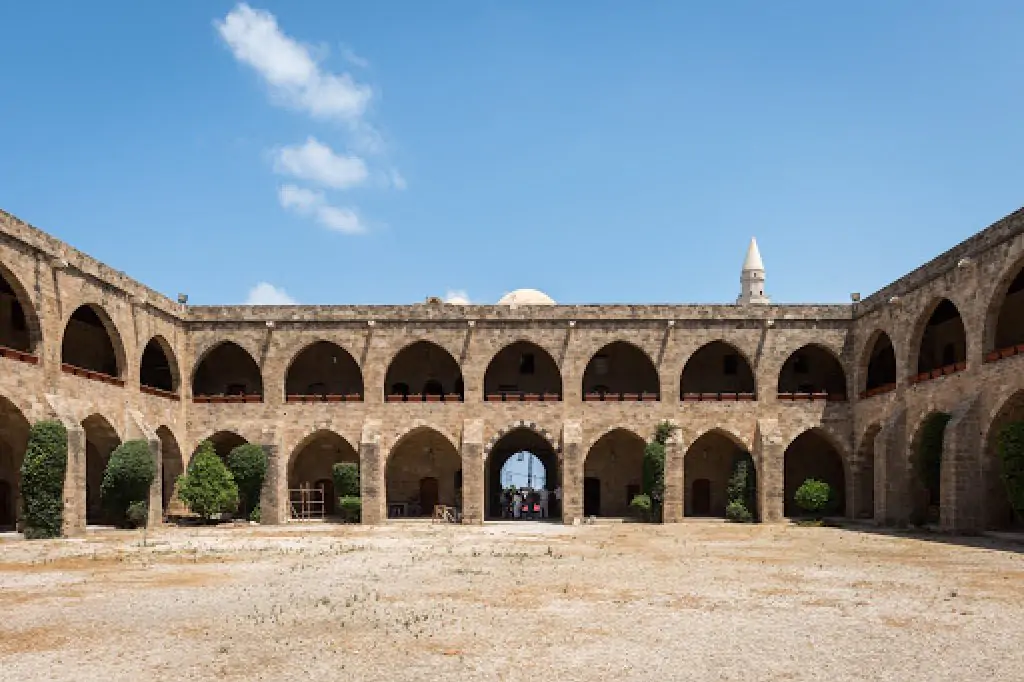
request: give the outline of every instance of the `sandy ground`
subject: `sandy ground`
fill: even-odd
[[[731,525],[708,522],[669,526],[605,525],[574,527],[524,523],[469,527],[404,524],[372,528],[320,525],[170,529],[150,533],[145,547],[138,532],[98,531],[79,541],[0,540],[0,680],[416,680],[957,680],[1024,681],[1024,547],[964,540],[964,544],[825,528]]]

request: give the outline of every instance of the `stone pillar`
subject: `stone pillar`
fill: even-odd
[[[900,408],[883,425],[875,439],[875,463],[874,467],[875,505],[875,520],[878,525],[902,527],[908,523],[910,514],[910,491],[908,486],[909,446],[906,436],[906,409]]]
[[[359,446],[360,468],[360,489],[362,501],[362,511],[361,524],[381,524],[387,521],[385,466],[386,454],[381,452],[380,442],[381,422],[377,420],[366,420],[363,425]]]
[[[577,519],[583,519],[583,476],[584,460],[586,454],[583,450],[581,420],[568,420],[563,423],[561,463],[562,479],[562,513],[563,523],[572,524]]]
[[[466,419],[463,426],[461,454],[462,468],[462,523],[481,525],[484,519],[485,491],[485,480],[483,448],[483,419]]]
[[[677,427],[665,444],[665,490],[663,504],[663,523],[678,523],[683,521],[685,505],[685,465],[684,461],[686,449],[682,432],[674,422],[670,422]]]
[[[943,530],[958,533],[976,532],[982,525],[981,510],[981,461],[982,451],[979,397],[975,395],[960,403],[952,412],[952,417],[946,426],[944,433],[940,480],[940,526]]]
[[[67,430],[68,442],[67,464],[63,494],[64,504],[61,533],[63,537],[79,537],[84,536],[86,528],[86,437],[84,428],[76,422],[66,418],[62,420]]]
[[[775,419],[758,419],[755,433],[753,458],[757,469],[757,496],[760,519],[764,523],[777,523],[784,519],[784,454],[785,446]]]
[[[266,458],[266,472],[260,494],[260,525],[277,525],[285,523],[290,519],[290,513],[287,486],[287,476],[282,473],[283,463],[281,453],[281,446],[276,431],[270,429],[263,431],[260,444],[264,451]]]
[[[141,413],[129,409],[127,424],[128,430],[127,439],[136,438],[145,441],[155,466],[155,475],[149,491],[147,528],[152,528],[162,523],[163,518],[162,499],[162,445],[160,439],[145,421]]]

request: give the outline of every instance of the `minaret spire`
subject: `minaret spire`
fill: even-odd
[[[743,305],[753,304],[764,305],[770,304],[770,299],[764,294],[765,270],[757,244],[756,239],[752,238],[750,242],[741,272],[741,291],[736,304]]]

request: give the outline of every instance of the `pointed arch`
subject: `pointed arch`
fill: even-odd
[[[42,335],[38,314],[27,291],[20,281],[6,265],[0,262],[0,346],[39,356],[41,347]]]
[[[627,341],[614,341],[603,346],[590,358],[583,374],[582,389],[585,400],[637,400],[646,395],[660,401],[660,378],[656,367],[650,356],[641,348]]]
[[[1024,256],[1014,261],[1001,275],[994,288],[992,296],[986,308],[985,327],[983,331],[983,350],[987,353],[998,352],[992,359],[999,358],[998,351],[1004,350],[1008,356],[1013,348],[1014,354],[1024,351],[1024,306]]]
[[[484,396],[487,401],[521,399],[525,396],[535,396],[539,399],[548,400],[561,400],[563,392],[562,385],[562,377],[557,363],[547,350],[532,341],[519,340],[508,344],[496,353],[488,363],[484,378]]]
[[[397,352],[390,361],[386,372],[384,391],[388,401],[446,401],[458,402],[464,400],[464,387],[462,371],[459,364],[449,351],[436,343],[425,340],[418,340],[407,345]]]
[[[940,298],[925,309],[915,326],[915,333],[911,338],[910,356],[908,366],[917,373],[913,380],[921,381],[966,369],[967,347],[966,329],[959,308],[948,298]]]
[[[245,438],[234,431],[228,430],[220,430],[201,440],[197,445],[196,452],[203,442],[208,441],[213,445],[215,453],[221,458],[225,460],[233,449],[248,442]]]
[[[348,351],[337,344],[326,340],[317,340],[304,347],[294,357],[286,370],[285,383],[286,399],[292,402],[303,399],[316,398],[334,401],[344,399],[351,401],[362,401],[364,394],[364,388],[362,372],[354,357]]]
[[[75,308],[65,324],[61,349],[61,363],[67,366],[83,369],[116,378],[121,378],[125,363],[125,352],[122,338],[113,321],[104,309],[97,304],[87,303]]]
[[[180,375],[176,357],[170,345],[162,335],[156,335],[147,342],[140,359],[140,386],[154,389],[171,393],[177,393],[180,385]]]
[[[683,473],[685,516],[702,516],[725,517],[728,495],[729,481],[740,459],[749,461],[748,476],[753,478],[756,474],[753,461],[745,443],[735,434],[725,428],[715,427],[704,432],[691,443],[684,456]],[[747,502],[749,511],[756,514],[756,481],[751,480],[751,499]]]
[[[685,400],[716,400],[732,398],[754,400],[756,396],[755,376],[751,364],[745,354],[732,344],[720,339],[704,344],[693,353],[687,361],[682,371],[680,381],[680,399]]]
[[[385,466],[385,489],[389,517],[414,516],[426,516],[432,513],[434,505],[441,504],[458,508],[462,506],[462,474],[461,457],[457,447],[445,434],[429,426],[417,426],[398,438],[388,454]]]
[[[1024,389],[1019,389],[1004,399],[997,407],[984,435],[981,474],[981,490],[983,527],[990,530],[1024,529],[1024,521],[1014,512],[1006,486],[1002,477],[1003,466],[999,453],[999,442],[1003,429],[1016,422],[1024,422]]]
[[[20,514],[21,484],[21,471],[28,440],[30,425],[23,413],[13,402],[4,396],[0,396],[0,529],[13,529]]]
[[[324,515],[331,516],[335,515],[338,492],[335,490],[333,468],[335,464],[346,462],[359,465],[359,456],[357,450],[341,435],[330,429],[318,429],[301,440],[292,451],[288,464],[288,487],[290,491],[314,488],[322,491],[324,504]]]
[[[805,481],[812,478],[827,483],[831,490],[832,496],[826,513],[834,515],[846,515],[846,482],[850,476],[849,462],[843,447],[827,430],[819,427],[812,427],[797,435],[787,447],[784,453],[784,512],[786,516],[798,516],[804,513],[795,503],[795,492]]]
[[[518,421],[501,429],[487,442],[484,449],[485,471],[485,518],[507,518],[503,510],[503,498],[502,493],[504,482],[500,476],[508,460],[520,453],[528,453],[537,458],[543,468],[544,480],[543,490],[536,490],[537,502],[547,508],[548,518],[560,518],[561,512],[554,491],[556,487],[561,486],[561,473],[557,447],[550,433],[533,422]],[[518,488],[531,483],[521,480],[511,482]]]
[[[869,337],[862,353],[860,367],[860,374],[864,383],[861,389],[861,397],[869,397],[895,389],[897,380],[897,364],[895,350],[890,336],[883,329],[874,331]]]
[[[647,442],[631,429],[620,427],[611,429],[596,440],[588,450],[584,462],[583,501],[583,512],[585,516],[625,517],[629,515],[629,505],[634,496],[643,492],[643,456]]]
[[[193,397],[230,396],[263,396],[263,384],[261,370],[255,359],[243,348],[233,341],[225,340],[216,344],[206,351],[197,364],[193,374],[192,389]]]
[[[845,400],[847,396],[847,379],[841,362],[832,350],[819,344],[805,344],[791,353],[780,370],[777,390],[780,398],[789,398],[802,396],[823,398],[830,400]]]

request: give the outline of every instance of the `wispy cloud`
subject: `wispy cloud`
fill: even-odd
[[[367,228],[356,211],[351,208],[334,206],[329,203],[323,193],[292,185],[284,185],[279,188],[278,195],[279,202],[282,207],[305,217],[311,217],[324,227],[343,234],[361,234],[366,232]]]
[[[342,56],[347,62],[358,68],[365,69],[370,67],[370,62],[366,59],[356,54],[354,50],[347,46],[342,46]]]
[[[292,305],[296,303],[295,299],[288,295],[284,290],[266,282],[260,282],[250,290],[246,301],[246,305]]]
[[[348,156],[336,153],[328,146],[309,136],[303,145],[281,147],[274,153],[274,170],[279,173],[289,175],[324,186],[339,189],[346,189],[362,184],[368,177],[369,173],[365,162],[357,156]]]
[[[455,290],[449,289],[443,298],[443,302],[455,305],[470,305],[470,299],[467,292],[464,290]]]

